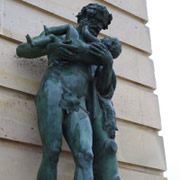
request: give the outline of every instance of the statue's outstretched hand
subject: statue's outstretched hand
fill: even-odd
[[[107,48],[106,48],[104,44],[96,42],[92,43],[91,42],[90,49],[89,53],[95,56],[101,61],[103,65],[112,65],[113,61],[112,55],[111,54]]]
[[[88,45],[84,46],[86,45],[80,43],[76,45],[72,44],[65,44],[63,43],[59,45],[59,54],[61,57],[61,58],[72,61],[82,61],[83,58],[81,57],[85,57],[86,52],[88,51],[89,47]]]
[[[75,59],[78,52],[78,47],[74,45],[68,44],[63,44],[63,43],[59,45],[59,54],[61,57],[61,58],[72,61]]]
[[[112,68],[113,60],[111,53],[107,49],[102,43],[95,42],[90,44],[83,43],[79,42],[81,43],[73,44],[65,44],[63,43],[58,45],[58,53],[60,56],[62,58],[68,61],[77,62],[81,62],[87,64],[91,64],[102,65],[107,67]]]

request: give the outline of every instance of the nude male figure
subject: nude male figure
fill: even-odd
[[[20,45],[17,49],[17,55],[21,57],[32,58],[48,55],[48,67],[41,83],[41,85],[36,98],[36,103],[39,129],[41,138],[43,145],[43,156],[40,168],[38,173],[37,180],[57,180],[57,165],[62,143],[62,136],[63,134],[73,154],[76,167],[74,179],[77,180],[93,180],[93,162],[92,139],[93,139],[91,122],[87,112],[86,99],[88,91],[89,81],[91,76],[90,67],[93,64],[103,64],[103,62],[99,61],[95,58],[92,59],[92,54],[96,52],[96,49],[101,50],[98,46],[84,46],[83,39],[81,33],[84,26],[88,26],[88,30],[93,36],[97,36],[102,29],[106,29],[112,18],[111,16],[105,7],[97,4],[90,4],[83,9],[78,15],[78,25],[76,28],[79,33],[79,41],[75,43],[78,49],[74,46],[69,46],[72,52],[68,51],[68,46],[62,45],[64,44],[51,43],[44,47],[32,47],[27,43]],[[102,52],[104,63],[108,63],[107,59],[111,59],[109,51]],[[43,33],[38,37],[34,37],[37,39],[45,35]],[[87,13],[85,15],[85,8]]]

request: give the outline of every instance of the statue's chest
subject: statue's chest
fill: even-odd
[[[70,90],[78,96],[83,96],[87,94],[90,77],[90,74],[89,67],[85,65],[78,63],[68,63],[66,64],[62,64],[58,66],[55,66],[49,69],[52,72],[53,76],[56,76],[65,88],[69,89]]]

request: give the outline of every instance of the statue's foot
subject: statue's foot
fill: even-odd
[[[32,39],[28,33],[26,36],[27,43],[31,45],[31,47],[34,47],[34,43],[33,43]]]
[[[44,27],[43,25],[44,29],[45,35],[48,35],[49,34],[49,30],[48,30],[47,26],[44,25]]]

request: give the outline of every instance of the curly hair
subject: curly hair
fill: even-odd
[[[91,19],[97,15],[103,19],[104,20],[103,29],[107,29],[109,24],[111,23],[112,18],[112,14],[110,14],[105,6],[97,4],[98,3],[90,3],[92,4],[88,4],[88,5],[83,7],[81,11],[82,12],[79,12],[77,16],[76,16],[79,24],[83,19],[87,18],[85,19]]]
[[[101,38],[101,42],[105,45],[112,55],[112,56],[114,59],[118,57],[121,53],[122,51],[122,47],[120,42],[117,38],[111,37],[106,37],[102,39]]]

